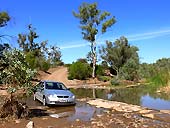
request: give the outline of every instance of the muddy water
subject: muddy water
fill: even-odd
[[[104,109],[102,108],[97,108],[88,104],[87,104],[84,102],[77,101],[76,104],[77,105],[71,106],[44,106],[38,101],[33,101],[33,97],[29,97],[31,98],[27,98],[26,102],[29,107],[34,114],[35,116],[46,115],[44,116],[49,116],[55,118],[63,118],[63,117],[68,121],[74,121],[78,119],[79,120],[84,121],[88,121],[94,116],[100,114],[102,114]]]
[[[87,102],[76,101],[76,105],[72,106],[44,106],[38,101],[34,101],[32,96],[28,98],[24,99],[26,98],[19,99],[26,102],[31,112],[32,113],[30,118],[36,125],[36,127],[34,128],[44,128],[51,127],[55,128],[66,127],[70,127],[70,125],[76,121],[81,122],[88,122],[94,117],[97,115],[100,115],[104,113],[104,109],[102,108],[97,108],[86,103]],[[28,120],[23,119],[19,120],[19,124],[14,121],[9,121],[9,123],[5,122],[0,122],[0,128],[13,128],[15,125],[15,128],[21,128],[25,127],[29,120]],[[2,104],[4,98],[2,97],[0,97],[0,101]]]

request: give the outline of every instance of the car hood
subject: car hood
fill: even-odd
[[[72,96],[74,94],[72,93],[68,90],[45,90],[45,94],[49,94],[54,95],[55,94],[59,96],[59,95],[62,96]]]

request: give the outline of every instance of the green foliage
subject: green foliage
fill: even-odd
[[[96,68],[96,74],[97,76],[101,76],[105,75],[105,71],[104,73],[105,69],[100,65],[97,65]]]
[[[140,63],[138,72],[140,79],[147,79],[151,77],[157,72],[152,64],[142,63],[144,64],[141,64]]]
[[[46,51],[48,56],[48,59],[52,66],[58,66],[59,64],[59,66],[63,65],[63,62],[61,60],[61,52],[60,52],[58,47],[54,46],[52,46],[49,48],[46,47]]]
[[[128,42],[127,38],[123,37],[120,37],[122,38],[116,40],[114,43],[107,41],[106,43],[106,47],[102,46],[100,50],[99,51],[101,55],[101,58],[108,63],[111,67],[111,68],[117,72],[117,77],[119,76],[120,70],[122,67],[122,71],[125,76],[125,78],[130,79],[134,79],[132,78],[126,78],[134,71],[132,71],[134,68],[135,70],[134,72],[136,72],[139,63],[139,59],[137,51],[138,51],[138,48],[134,46],[130,46],[130,44]],[[131,71],[128,69],[130,67]]]
[[[166,71],[162,71],[157,73],[149,79],[150,81],[150,83],[151,81],[153,85],[158,86],[167,86],[168,83],[170,79],[170,72]]]
[[[3,84],[4,84],[8,85],[8,89],[10,93],[14,93],[17,89],[22,88],[23,88],[29,92],[30,89],[31,91],[32,85],[31,81],[34,76],[35,76],[36,72],[36,71],[29,68],[27,62],[26,62],[24,53],[16,49],[11,49],[13,50],[4,52],[4,57],[5,58],[1,59],[1,63],[8,65],[7,67],[3,69],[4,70],[0,72],[0,76],[2,80]]]
[[[74,16],[80,20],[80,27],[82,31],[83,39],[84,39],[90,42],[91,46],[91,50],[88,54],[88,60],[92,62],[93,66],[92,76],[94,79],[95,75],[95,70],[97,58],[96,49],[96,35],[105,33],[107,29],[113,25],[116,22],[114,17],[113,16],[109,16],[111,15],[110,13],[105,11],[103,12],[97,8],[97,3],[91,3],[93,4],[86,3],[82,3],[78,10],[78,13],[74,12],[73,13]]]
[[[40,63],[42,65],[38,66],[40,67],[40,70],[45,71],[47,71],[50,67],[50,62],[42,59]]]
[[[144,78],[148,80],[148,82],[152,83],[153,86],[164,86],[169,84],[170,78],[170,58],[163,58],[158,60],[157,59],[156,63],[151,64],[147,64],[145,63],[141,64],[139,70],[139,74],[141,79]]]
[[[83,58],[81,58],[76,61],[78,62],[85,63],[89,63],[87,61],[87,59]]]
[[[80,62],[76,62],[72,64],[69,68],[69,72],[68,79],[75,79],[84,80],[90,77],[91,75],[90,76],[91,72],[91,66],[90,68],[89,64]]]
[[[34,29],[31,24],[29,25],[28,26],[29,33],[27,34],[18,34],[18,40],[17,40],[19,45],[23,50],[25,52],[36,51],[36,55],[39,56],[41,56],[41,53],[39,44],[35,42],[35,38],[36,39],[39,37],[35,31],[35,27]]]
[[[120,81],[117,79],[113,78],[114,79],[111,79],[110,83],[112,84],[110,85],[116,86],[120,85]]]
[[[58,47],[54,46],[47,47],[47,41],[44,41],[40,43],[36,42],[35,40],[39,37],[35,31],[35,27],[34,29],[31,24],[29,25],[28,26],[28,34],[18,34],[18,43],[20,47],[24,52],[26,55],[26,60],[29,64],[32,69],[36,68],[41,70],[46,71],[50,68],[50,66],[54,67],[55,66],[61,65],[63,64],[61,60],[61,52],[60,52]]]
[[[108,76],[97,76],[98,80],[101,81],[105,82],[110,81],[111,78]]]
[[[10,17],[7,12],[3,11],[1,12],[0,13],[0,27],[3,27],[7,25],[7,23],[10,19]]]
[[[124,79],[132,81],[137,81],[139,78],[138,73],[139,65],[139,61],[137,57],[137,59],[131,58],[123,65],[124,66],[120,68],[120,77],[122,77]]]
[[[95,41],[95,35],[97,35],[100,31],[98,30],[100,30],[99,26],[101,25],[102,27],[101,31],[102,33],[106,32],[106,29],[110,27],[116,22],[114,17],[110,17],[110,19],[109,20],[110,13],[105,11],[103,12],[98,9],[97,4],[98,3],[93,3],[91,4],[87,3],[83,3],[79,8],[79,13],[73,12],[74,16],[80,20],[80,24],[81,24],[80,28],[82,29],[83,38],[88,41],[91,42]]]

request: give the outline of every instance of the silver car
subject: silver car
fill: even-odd
[[[59,82],[49,81],[41,81],[41,82],[37,84],[36,89],[34,93],[34,100],[36,100],[36,99],[43,103],[43,105],[74,105],[75,103],[75,95],[68,89],[66,87],[63,83]]]

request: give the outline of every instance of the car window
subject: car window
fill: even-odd
[[[59,90],[66,90],[67,89],[64,85],[64,84],[56,82],[47,82],[46,85],[46,89],[50,89]]]

